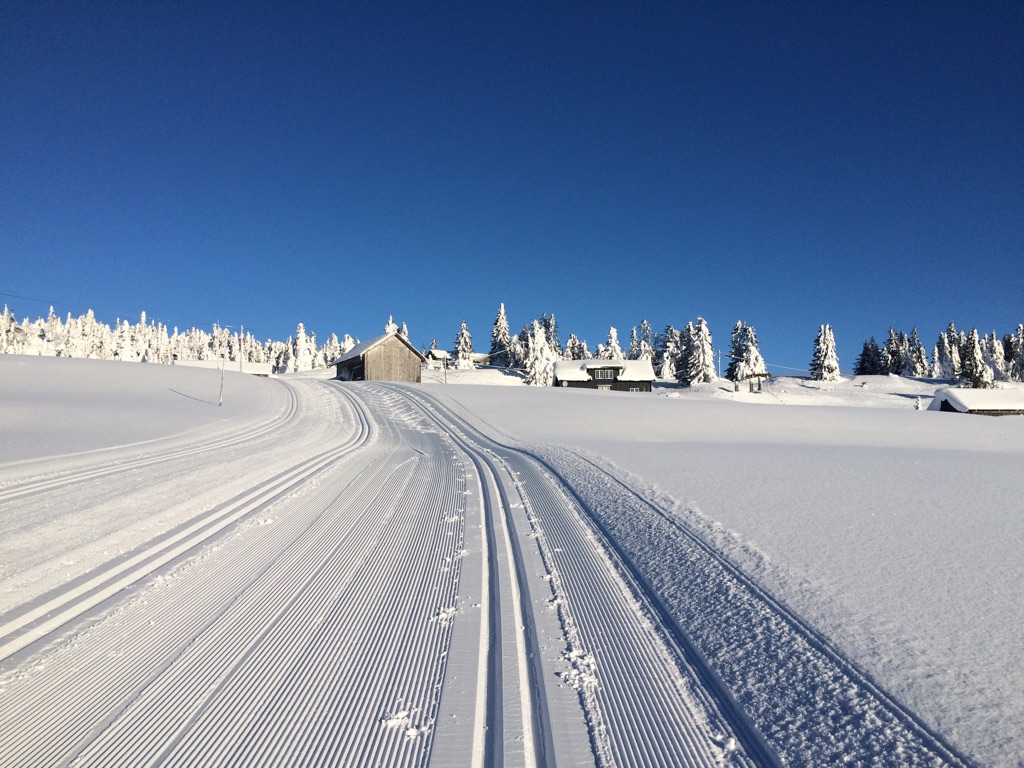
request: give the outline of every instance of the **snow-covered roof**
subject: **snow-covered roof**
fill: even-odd
[[[370,350],[393,337],[397,338],[423,360],[422,354],[413,346],[409,340],[397,332],[382,335],[364,342],[360,342],[338,358],[330,363],[331,366],[361,357]]]
[[[556,361],[554,365],[554,377],[562,381],[579,381],[583,382],[591,380],[588,370],[614,368],[619,370],[618,381],[653,381],[655,377],[652,365],[649,360],[614,360],[588,359],[584,360]]]
[[[1005,386],[997,389],[950,388],[938,389],[928,410],[940,410],[944,401],[950,406],[959,412],[984,411],[982,412],[995,411],[1018,412],[1024,413],[1024,388],[1018,387]]]

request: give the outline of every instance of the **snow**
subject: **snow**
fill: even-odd
[[[993,389],[944,388],[937,390],[929,409],[936,410],[940,409],[943,402],[947,402],[957,410],[964,413],[977,410],[987,411],[1024,412],[1024,386],[1014,383],[1002,383],[1001,388]]]
[[[173,366],[0,355],[0,630],[78,593],[88,601],[81,618],[29,645],[17,629],[0,631],[0,643],[22,648],[0,664],[0,747],[13,765],[130,755],[183,759],[201,749],[208,762],[283,760],[291,743],[365,762],[459,764],[444,754],[490,755],[491,711],[504,711],[506,765],[527,764],[535,744],[529,712],[542,711],[559,765],[603,760],[637,764],[670,763],[685,729],[686,749],[705,754],[695,765],[744,760],[749,741],[734,733],[668,650],[655,614],[620,563],[628,554],[656,585],[673,574],[658,570],[667,538],[645,537],[624,506],[615,506],[636,545],[614,533],[614,517],[596,534],[570,511],[568,494],[525,456],[504,451],[500,443],[522,443],[586,480],[580,496],[608,496],[579,454],[674,517],[827,640],[892,697],[980,766],[1019,766],[1024,758],[1024,646],[1024,557],[1024,417],[970,418],[923,409],[941,384],[887,375],[818,383],[796,377],[773,379],[753,393],[725,381],[640,394],[523,386],[521,376],[498,369],[424,371],[424,386],[336,385],[323,380],[330,371],[268,379],[226,372],[223,406],[217,407],[219,372]],[[815,764],[817,744],[800,742],[801,712],[771,735],[795,764]],[[500,605],[502,689],[496,694],[483,684],[493,636],[484,617]],[[145,554],[167,565],[121,588]],[[692,632],[722,632],[728,609]],[[486,524],[486,505],[507,496],[505,512]],[[550,673],[539,689],[529,680],[536,662]],[[449,404],[458,418],[430,405],[432,397]],[[738,610],[742,595],[731,585],[725,593]],[[870,724],[875,709],[852,714]],[[598,545],[614,534],[623,547]]]
[[[265,380],[231,370],[225,371],[223,405],[218,407],[221,372],[190,367],[36,356],[0,355],[0,391],[4,402],[0,414],[0,461],[7,462],[121,446],[209,429],[226,431],[261,418],[261,413],[273,404],[272,389]]]
[[[544,391],[449,385],[442,393],[502,433],[529,443],[555,443],[598,458],[663,500],[746,571],[813,624],[894,695],[984,765],[1019,765],[1024,755],[1024,670],[1020,626],[1024,626],[1024,472],[1024,418],[968,418],[917,409],[930,400],[936,384],[881,375],[829,383],[790,378],[773,380],[758,394],[714,384],[692,389],[666,388],[646,396],[579,390]],[[754,403],[791,407],[754,408]]]

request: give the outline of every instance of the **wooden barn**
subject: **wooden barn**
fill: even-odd
[[[581,360],[559,361],[554,364],[554,386],[637,392],[651,392],[655,376],[650,360],[600,360]]]
[[[412,345],[410,341],[399,333],[390,333],[364,342],[359,343],[332,363],[337,369],[336,378],[343,381],[391,381],[420,383],[422,366],[426,361],[422,354]]]

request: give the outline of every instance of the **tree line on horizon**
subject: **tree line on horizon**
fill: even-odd
[[[82,316],[61,318],[51,307],[47,317],[18,322],[13,312],[5,305],[0,316],[0,352],[6,353],[170,364],[177,361],[221,360],[271,365],[275,373],[310,371],[324,368],[358,343],[346,333],[340,340],[334,333],[322,344],[299,322],[294,336],[283,342],[268,340],[261,342],[243,328],[236,332],[214,324],[211,331],[193,328],[182,331],[148,320],[144,311],[137,323],[117,319],[113,328],[97,320],[91,308]]]
[[[119,318],[112,328],[96,319],[91,309],[81,316],[60,318],[51,307],[47,317],[19,322],[6,304],[0,314],[0,352],[160,363],[197,360],[218,360],[270,364],[274,373],[301,372],[325,368],[359,342],[348,334],[331,334],[323,344],[299,322],[295,334],[284,341],[259,341],[243,328],[236,332],[215,325],[210,332],[192,327],[182,332],[148,320],[144,311],[136,324]],[[561,360],[648,360],[657,379],[688,386],[717,380],[716,354],[710,329],[702,316],[680,328],[668,325],[657,333],[646,319],[633,328],[624,349],[615,326],[610,328],[607,339],[591,352],[586,341],[571,333],[562,346],[555,314],[547,314],[526,323],[518,334],[512,335],[503,302],[493,323],[488,361],[493,366],[521,370],[527,384],[546,386],[551,384],[554,362]],[[979,335],[976,328],[965,334],[951,323],[934,344],[930,360],[915,328],[909,335],[890,328],[887,341],[880,346],[873,337],[866,342],[854,365],[854,375],[893,375],[948,380],[966,387],[993,387],[1000,381],[1024,381],[1024,323],[1014,333]],[[724,378],[737,383],[769,376],[754,327],[739,320],[732,330]],[[832,326],[822,324],[813,342],[809,373],[812,380],[837,381],[841,375]],[[472,367],[478,359],[467,324],[462,322],[450,354],[458,367]],[[410,337],[405,323],[400,326],[390,316],[383,331]],[[435,339],[430,350],[439,350]]]
[[[499,307],[492,329],[489,360],[492,365],[523,370],[527,383],[549,385],[553,361],[592,359],[649,361],[658,380],[689,386],[717,379],[713,338],[705,320],[700,317],[680,329],[668,325],[658,334],[646,319],[632,329],[630,342],[624,351],[615,326],[610,328],[607,340],[591,352],[586,341],[571,333],[562,347],[556,319],[552,312],[526,323],[518,335],[511,334],[504,302]],[[1024,381],[1024,323],[1000,339],[995,333],[980,337],[976,329],[966,334],[952,324],[938,338],[930,361],[915,328],[910,335],[890,329],[888,342],[880,348],[873,337],[865,345],[855,365],[854,375],[899,375],[949,380],[965,387],[992,387],[999,381]],[[725,378],[736,383],[769,376],[754,327],[739,320],[732,330]],[[834,334],[830,324],[821,324],[813,342],[809,373],[812,380],[835,381],[841,378]],[[454,355],[460,368],[472,365],[474,351],[465,321],[455,339]]]

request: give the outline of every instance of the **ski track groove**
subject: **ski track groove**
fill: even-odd
[[[279,496],[289,492],[344,455],[357,449],[365,435],[363,431],[350,442],[306,460],[225,504],[189,521],[175,533],[161,537],[135,550],[114,565],[98,569],[99,573],[80,580],[77,585],[63,590],[53,597],[10,611],[0,618],[0,661],[19,651],[37,638],[53,631],[182,555],[215,537],[228,526],[265,506]]]
[[[333,402],[338,423],[315,433],[333,442],[264,481],[32,602],[0,615],[0,722],[0,766],[390,765],[554,766],[577,748],[552,726],[574,721],[597,766],[767,766],[785,764],[815,764],[803,742],[787,743],[786,723],[773,722],[741,680],[742,662],[716,658],[713,643],[737,642],[722,626],[711,636],[688,605],[727,596],[771,632],[790,632],[891,710],[897,724],[928,742],[929,732],[819,636],[680,522],[603,468],[576,453],[552,447],[514,447],[492,439],[434,394],[403,384],[286,383],[290,405],[262,427],[152,455],[148,444],[136,458],[0,486],[0,500],[67,494],[75,486],[153,465],[199,467],[212,447],[268,441],[277,429],[297,436],[320,420],[315,403]],[[446,694],[446,669],[455,632],[482,679],[457,684],[476,704],[444,709],[471,718],[469,739],[448,738],[464,755],[433,754],[437,722]],[[470,525],[480,564],[480,606],[467,605],[461,582]],[[664,536],[688,581],[673,583],[649,541]],[[931,752],[935,764],[964,765],[937,739]],[[538,634],[542,617],[560,627],[562,640]],[[887,755],[914,765],[926,765],[914,751]],[[756,674],[782,674],[777,659]],[[277,459],[295,446],[281,444]]]
[[[511,478],[524,503],[528,519],[517,524],[508,512],[509,527],[537,544],[554,562],[562,590],[563,610],[571,614],[578,642],[596,658],[599,684],[592,687],[593,698],[581,690],[581,704],[594,710],[587,714],[600,731],[590,733],[599,764],[625,766],[711,766],[721,764],[723,756],[699,703],[687,694],[680,668],[684,662],[672,658],[635,597],[638,586],[626,583],[617,569],[610,566],[603,548],[598,546],[577,505],[546,472],[520,453],[485,438],[462,419],[430,397],[401,388],[407,396],[417,401],[453,434],[471,455]],[[742,755],[735,754],[738,765]]]
[[[672,552],[686,552],[688,547],[699,553],[702,580],[678,587],[674,594],[712,595],[708,589],[729,594],[727,605],[718,609],[723,615],[735,611],[743,617],[730,621],[728,626],[755,633],[743,646],[726,651],[733,639],[718,625],[718,634],[704,635],[720,641],[718,652],[706,657],[688,638],[683,640],[695,655],[704,658],[711,676],[719,682],[728,677],[746,708],[754,707],[749,719],[759,722],[787,764],[812,766],[837,760],[878,760],[881,755],[897,756],[901,765],[962,766],[969,764],[953,748],[878,686],[822,636],[743,573],[680,521],[591,460],[565,449],[538,448],[531,452],[567,488],[585,488],[589,499],[579,498],[580,505],[590,516],[600,536],[616,551],[626,566],[639,574],[660,611],[670,613],[655,587],[640,572],[645,571],[663,577],[667,572],[653,566],[650,552],[636,532],[639,523],[624,510],[632,503],[676,534]],[[836,710],[844,690],[860,689],[861,706],[886,714],[889,720],[862,737],[850,733],[853,739],[863,738],[867,743],[846,743],[843,751],[822,755],[807,741],[805,713],[768,712],[775,694],[755,690],[766,681],[765,670],[744,670],[740,664],[721,673],[706,659],[721,655],[727,659],[744,655],[759,656],[773,672],[786,662],[779,640],[789,634],[795,639],[781,642],[802,644],[816,656],[801,655],[795,662],[801,669],[815,668],[821,683],[835,689],[831,697],[804,704],[812,710],[835,713],[818,735],[818,746],[828,744],[850,718]],[[786,733],[786,724],[793,719],[804,722],[799,731]],[[581,470],[590,477],[590,484],[568,479]],[[766,640],[778,646],[773,653],[763,645]],[[646,538],[663,537],[664,533],[649,531]],[[677,615],[686,615],[682,608],[676,608]],[[680,636],[687,634],[675,625]],[[738,610],[735,604],[745,602]]]
[[[255,440],[275,433],[289,422],[295,419],[298,411],[298,399],[294,390],[289,387],[284,387],[288,397],[286,406],[275,416],[257,425],[212,441],[197,440],[192,444],[158,453],[125,460],[116,459],[104,461],[101,454],[123,450],[126,446],[87,452],[96,455],[100,462],[99,466],[95,465],[0,483],[0,504],[53,489],[63,489],[75,484],[195,456],[236,446],[248,444]],[[25,466],[17,461],[7,465],[20,468]],[[77,458],[81,454],[72,454],[67,458]]]

